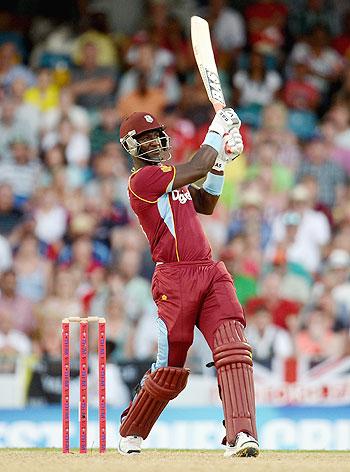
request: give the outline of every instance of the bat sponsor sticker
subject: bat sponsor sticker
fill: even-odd
[[[205,69],[206,76],[208,81],[210,91],[212,98],[218,101],[224,105],[225,105],[225,101],[221,87],[220,81],[218,75],[214,72],[210,71],[207,69]]]

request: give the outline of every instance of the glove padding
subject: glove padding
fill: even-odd
[[[223,139],[223,145],[221,151],[219,152],[213,167],[211,168],[219,171],[223,171],[227,163],[231,162],[235,159],[242,153],[244,148],[243,143],[242,137],[240,133],[238,128],[233,128]]]
[[[212,131],[217,133],[223,137],[230,132],[234,128],[238,130],[241,126],[241,122],[237,115],[232,108],[226,108],[217,112],[210,126],[209,127],[208,131]]]

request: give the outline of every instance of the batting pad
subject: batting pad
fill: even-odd
[[[120,435],[124,437],[134,435],[146,439],[156,421],[170,400],[176,398],[181,391],[185,388],[190,370],[187,369],[172,367],[163,367],[147,375],[142,387],[137,396],[134,400],[125,418],[122,422],[120,429]]]
[[[244,336],[244,328],[240,322],[233,320],[229,320],[222,324],[216,331],[214,337],[214,344],[213,357],[215,366],[217,370],[219,389],[224,411],[226,432],[226,438],[223,443],[233,444],[238,433],[243,431],[257,438],[256,423],[254,386],[253,382],[252,351]]]

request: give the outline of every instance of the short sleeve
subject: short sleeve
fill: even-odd
[[[148,166],[144,167],[131,176],[129,183],[129,190],[134,196],[149,203],[156,203],[159,197],[164,194],[172,191],[174,179],[176,174],[176,170],[174,166],[166,165],[160,166]]]

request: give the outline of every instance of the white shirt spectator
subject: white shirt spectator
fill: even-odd
[[[241,70],[236,73],[233,78],[233,84],[240,92],[239,105],[244,106],[251,104],[258,104],[264,106],[269,104],[273,101],[274,95],[281,86],[282,83],[281,78],[277,72],[273,71],[267,71],[263,82],[257,82],[249,78],[247,71]]]
[[[31,351],[31,343],[28,337],[23,333],[12,328],[8,333],[0,332],[0,351],[7,347],[12,349],[23,355],[29,355]]]
[[[76,105],[72,105],[68,112],[68,118],[70,122],[71,122],[75,129],[82,131],[87,131],[90,126],[89,118],[88,114],[85,109],[81,107]],[[55,108],[48,111],[42,116],[41,124],[41,128],[46,132],[54,130],[58,125],[63,116],[62,112],[59,108]]]
[[[62,207],[57,205],[48,211],[43,211],[40,209],[37,210],[34,215],[36,223],[35,230],[35,234],[39,240],[43,241],[49,244],[58,241],[64,234],[66,229],[67,221],[67,215],[65,209]]]
[[[290,335],[287,331],[272,324],[268,325],[264,330],[263,333],[259,332],[257,328],[252,324],[247,327],[245,333],[248,341],[254,350],[257,359],[268,359],[274,356],[281,358],[285,358],[290,357],[293,353],[293,346]]]
[[[313,54],[311,47],[307,43],[300,42],[295,45],[290,56],[290,63],[301,61],[306,61],[310,69],[315,72],[315,75],[311,73],[308,77],[309,82],[317,88],[320,92],[326,91],[329,85],[329,81],[325,78],[320,77],[317,73],[323,76],[328,76],[339,69],[342,65],[342,60],[338,52],[331,48],[325,48],[320,55],[317,56]]]
[[[14,162],[2,162],[0,165],[0,182],[8,183],[12,188],[15,196],[27,198],[31,196],[36,187],[39,180],[40,170],[40,166],[35,162],[30,162],[27,164],[18,164]]]
[[[315,272],[319,267],[321,260],[321,248],[330,241],[330,225],[325,215],[321,212],[315,211],[311,209],[305,209],[302,214],[295,238],[294,243],[290,245],[287,251],[287,260],[301,265],[311,273]],[[278,243],[284,240],[286,235],[286,227],[283,221],[283,215],[279,215],[274,222],[272,229],[271,246],[267,249],[267,253]]]
[[[0,235],[0,272],[2,272],[8,269],[12,266],[12,255],[11,248],[7,239]]]
[[[240,13],[228,7],[222,9],[214,25],[213,32],[214,37],[219,47],[224,50],[228,50],[243,47],[246,41],[246,37],[243,18]]]
[[[73,133],[67,145],[66,150],[66,154],[67,160],[70,165],[78,165],[88,161],[90,154],[90,143],[89,139],[86,134],[77,131]],[[59,139],[59,134],[53,131],[45,135],[42,141],[42,146],[45,151],[53,147],[60,142]]]

